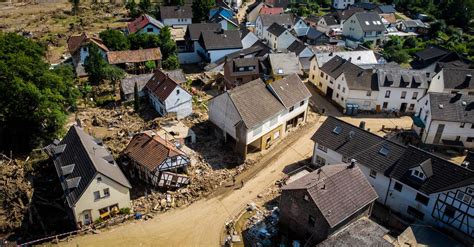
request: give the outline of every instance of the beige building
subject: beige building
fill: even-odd
[[[106,218],[115,212],[122,208],[131,208],[129,189],[132,187],[102,142],[85,133],[83,129],[77,126],[72,126],[64,138],[60,141],[56,141],[45,149],[53,160],[62,187],[64,191],[68,207],[71,208],[72,214],[78,226],[86,225],[101,217]]]

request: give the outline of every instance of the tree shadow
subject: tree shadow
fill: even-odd
[[[16,240],[18,243],[22,243],[53,235],[69,232],[76,229],[71,209],[67,205],[63,191],[54,166],[49,159],[35,164],[34,170],[30,176],[32,182],[33,192],[31,202],[25,214],[20,228],[12,235],[10,240]]]

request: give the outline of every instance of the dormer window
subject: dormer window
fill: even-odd
[[[412,170],[412,174],[411,175],[420,179],[423,180],[425,179],[425,177],[424,173],[417,170]]]
[[[383,145],[379,151],[379,155],[380,154],[384,156],[387,156],[389,153],[389,149],[386,147],[384,146]]]

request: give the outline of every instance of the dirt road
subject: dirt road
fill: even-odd
[[[89,235],[76,238],[63,245],[68,246],[218,246],[220,241],[220,234],[227,220],[238,213],[262,191],[284,175],[282,171],[287,166],[309,157],[312,153],[313,143],[310,139],[323,119],[316,124],[308,125],[296,133],[298,138],[289,138],[285,139],[262,159],[262,163],[256,165],[267,165],[251,179],[246,181],[243,188],[222,193],[215,197],[201,200],[185,208],[176,210],[156,216],[155,218],[146,222],[136,222],[94,235]]]

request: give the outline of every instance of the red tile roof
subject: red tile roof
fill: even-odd
[[[111,64],[135,63],[141,62],[161,60],[162,56],[160,48],[150,48],[148,49],[133,50],[119,51],[111,51],[107,53],[107,57],[110,65]]]
[[[171,78],[165,73],[162,70],[158,69],[157,71],[156,69],[154,76],[148,82],[145,87],[149,92],[149,93],[154,95],[159,99],[163,101],[167,98],[178,85],[178,83]]]
[[[283,13],[284,12],[283,8],[279,8],[277,7],[273,8],[271,7],[263,6],[260,11],[260,14],[270,14],[270,15]]]
[[[71,55],[72,54],[74,53],[82,46],[92,42],[96,45],[101,49],[107,52],[108,48],[104,45],[101,39],[97,37],[90,36],[85,33],[82,33],[84,34],[70,36],[68,40],[67,39],[68,49]]]
[[[156,170],[160,164],[168,158],[181,155],[186,156],[184,152],[180,150],[172,143],[166,140],[155,134],[151,131],[145,131],[147,132],[140,133],[134,136],[124,151],[124,154],[128,155],[131,159],[143,166],[152,171]]]
[[[154,25],[158,28],[162,28],[163,26],[163,24],[152,17],[148,15],[145,14],[138,17],[134,20],[128,24],[128,29],[129,33],[134,33],[140,30],[150,23]]]

